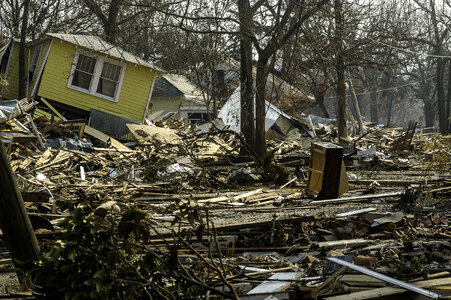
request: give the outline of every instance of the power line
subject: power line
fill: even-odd
[[[422,55],[430,57],[439,58],[451,58],[451,56],[444,55],[440,55],[428,54],[423,53],[410,50],[395,46],[390,44],[375,40],[369,37],[368,38],[368,39],[374,42],[391,48],[394,49],[405,52],[413,54]]]
[[[414,84],[428,81],[433,79],[437,77],[435,76],[434,76],[427,79],[422,80],[399,86],[392,87],[383,89],[381,89],[374,91],[370,91],[359,93],[356,94],[356,96],[372,94],[373,93],[377,93],[385,91],[394,90],[401,88],[410,86]],[[331,99],[336,98],[336,96],[330,96],[327,98]]]

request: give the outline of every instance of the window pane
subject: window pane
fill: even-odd
[[[99,81],[97,92],[98,93],[114,98],[117,85],[117,82],[116,82],[102,78],[100,78]]]
[[[85,55],[80,54],[78,58],[76,69],[84,71],[92,74],[94,71],[96,60],[95,58],[89,57]]]
[[[89,90],[90,84],[92,79],[92,75],[81,71],[75,70],[74,73],[72,81],[72,85],[75,86],[88,90]]]
[[[113,81],[118,81],[121,69],[121,67],[116,65],[111,64],[106,62],[104,62],[102,72],[101,77],[112,80]]]

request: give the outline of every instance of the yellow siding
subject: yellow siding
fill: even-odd
[[[173,97],[171,98],[151,98],[150,105],[149,113],[153,121],[157,121],[161,119],[164,115],[170,112],[178,113],[180,106],[185,105],[193,105],[193,102],[188,101],[184,98]]]
[[[13,51],[8,70],[6,79],[8,84],[4,89],[2,96],[6,99],[18,99],[19,79],[19,50],[20,44],[17,42],[13,42]],[[50,44],[50,40],[48,39],[39,44],[42,44],[41,52],[39,56],[38,63],[36,67],[35,74],[31,82],[27,82],[28,86],[28,98],[33,98],[34,95],[32,94],[34,85],[38,79],[40,70],[43,65],[48,48]],[[32,60],[34,52],[38,44],[34,45],[26,48],[26,73],[28,76],[29,64],[29,60]]]
[[[138,122],[142,122],[147,102],[155,71],[151,71],[147,68],[126,62],[126,68],[118,102],[114,102],[75,90],[71,89],[67,87],[73,60],[75,56],[76,49],[75,45],[59,41],[55,39],[51,48],[38,93],[38,96],[44,97],[58,102],[88,111],[92,108],[109,113]]]

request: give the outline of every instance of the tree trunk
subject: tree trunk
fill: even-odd
[[[330,116],[327,110],[327,109],[324,104],[324,95],[317,95],[319,94],[315,95],[315,99],[317,104],[320,108],[323,113],[324,117],[326,118],[330,118]]]
[[[351,94],[351,98],[352,98],[356,114],[359,127],[359,135],[363,135],[364,133],[363,122],[360,110],[359,104],[354,88],[353,84],[350,78],[349,77],[348,81]]]
[[[345,73],[345,67],[343,49],[343,30],[344,24],[342,8],[342,4],[341,0],[335,0],[334,4],[335,24],[335,40],[337,49],[336,58],[337,86],[338,110],[337,122],[338,124],[338,133],[340,138],[347,138],[348,134],[347,130],[346,107],[346,96]]]
[[[370,110],[371,118],[371,122],[378,123],[378,117],[377,98],[377,93],[376,88],[374,88],[371,95]]]
[[[107,22],[104,26],[106,41],[114,45],[116,42],[116,35],[119,10],[119,7],[122,1],[123,0],[113,0],[110,5]]]
[[[259,59],[257,63],[256,82],[256,139],[255,143],[256,147],[256,154],[262,159],[265,154],[267,149],[266,144],[266,135],[265,126],[266,112],[265,97],[267,73],[266,66],[268,61],[263,61]]]
[[[438,107],[439,119],[439,129],[441,134],[446,135],[447,133],[447,127],[448,122],[446,112],[446,106],[445,97],[444,82],[445,60],[442,58],[437,58],[436,78],[437,94]]]
[[[447,100],[447,107],[446,114],[447,118],[450,118],[451,116],[451,94],[451,59],[449,59],[448,74],[448,81]],[[451,120],[449,119],[447,119],[448,125],[448,132],[451,132]]]
[[[240,73],[241,91],[240,89],[241,97],[241,132],[244,136],[246,144],[241,146],[240,153],[242,155],[249,155],[251,149],[255,149],[255,133],[254,110],[253,78],[252,71],[252,44],[251,37],[249,33],[252,20],[251,21],[249,0],[239,0],[238,2],[240,25],[240,48],[241,62]]]
[[[424,110],[426,127],[434,127],[435,119],[435,112],[433,106],[429,100],[423,99],[424,105]]]
[[[102,10],[103,7],[100,7],[98,3],[93,0],[82,0],[87,7],[99,20],[102,24],[104,31],[106,41],[114,45],[116,42],[116,36],[118,24],[118,18],[120,5],[122,4],[123,0],[116,0],[108,1],[109,4],[108,9],[108,16],[105,15]]]
[[[26,70],[26,39],[28,23],[29,0],[24,0],[23,5],[23,16],[21,30],[20,35],[19,58],[19,95],[19,99],[22,99],[26,97],[26,83],[28,78]]]

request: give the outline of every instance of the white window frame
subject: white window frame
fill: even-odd
[[[77,52],[73,61],[67,87],[93,96],[114,102],[118,102],[126,68],[126,64],[120,61],[115,60],[104,57],[99,55],[95,55],[91,53]],[[106,95],[97,92],[97,89],[104,64],[105,62],[122,67],[121,68],[121,72],[118,81],[118,85],[114,97],[110,97]],[[92,79],[88,90],[77,86],[72,85],[72,81],[75,71],[78,60],[80,54],[91,57],[96,59],[96,62],[94,70]]]

